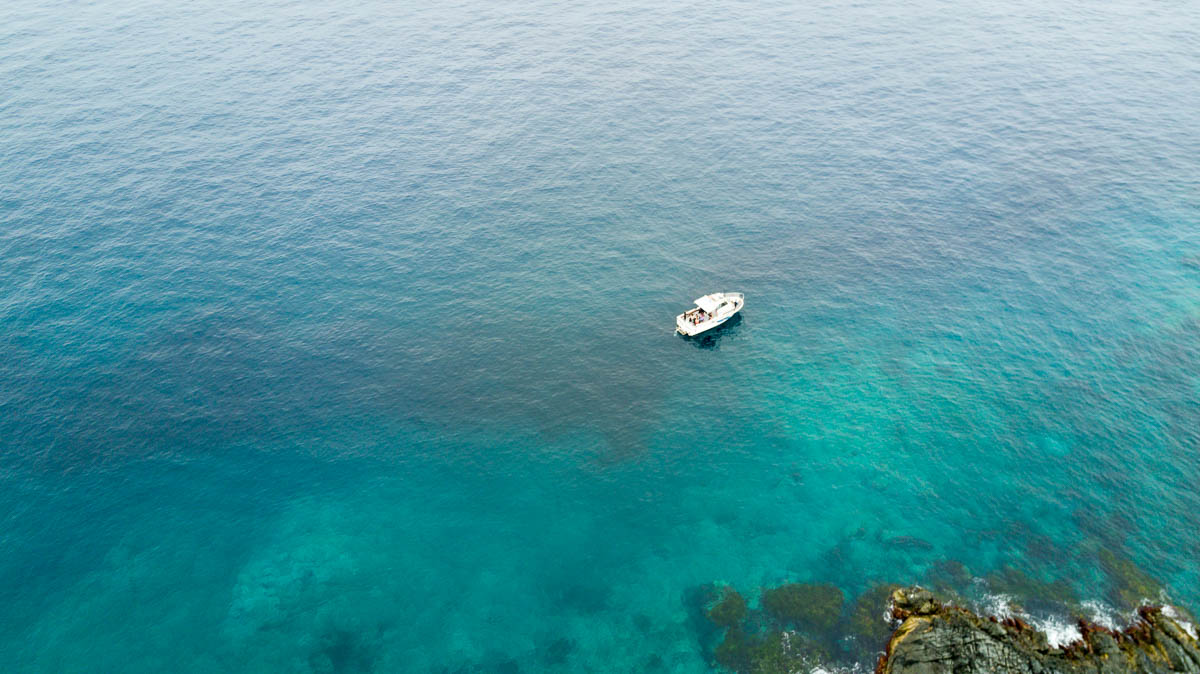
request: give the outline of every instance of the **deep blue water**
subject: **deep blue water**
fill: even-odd
[[[21,672],[706,671],[710,645],[691,598],[703,584],[728,583],[750,596],[784,581],[834,582],[850,601],[877,582],[931,582],[951,559],[970,571],[955,589],[979,600],[1018,603],[1043,621],[1067,614],[999,581],[1007,569],[1069,590],[1094,611],[1120,617],[1129,568],[1162,588],[1149,598],[1200,606],[1200,3],[859,3],[453,2],[70,2],[17,0],[0,8],[0,611],[2,669]],[[714,289],[746,292],[744,320],[707,339],[689,342],[671,334],[673,315]]]

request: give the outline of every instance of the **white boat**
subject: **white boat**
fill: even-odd
[[[695,300],[696,307],[678,315],[676,320],[677,332],[686,336],[694,336],[724,324],[741,310],[744,305],[744,297],[743,293],[723,292],[709,294]]]

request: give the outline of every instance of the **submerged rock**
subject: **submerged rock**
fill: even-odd
[[[723,591],[719,599],[705,611],[708,617],[715,625],[726,628],[736,626],[746,618],[748,611],[747,602],[735,589],[726,587]]]
[[[1108,549],[1102,547],[1098,552],[1098,558],[1112,585],[1109,594],[1109,600],[1122,609],[1132,609],[1147,601],[1153,601],[1161,595],[1162,589],[1160,584],[1131,560],[1120,556]]]
[[[1200,645],[1195,637],[1157,607],[1144,606],[1138,610],[1139,620],[1124,631],[1116,631],[1083,621],[1079,623],[1081,639],[1063,648],[1052,648],[1045,635],[1017,618],[983,618],[963,608],[943,604],[928,591],[918,588],[897,589],[892,596],[894,618],[904,621],[893,634],[876,668],[877,674],[979,674],[995,672],[1018,674],[1108,674],[1127,673],[1154,674],[1170,672],[1200,673]]]
[[[875,585],[861,594],[854,602],[841,628],[847,635],[841,642],[842,649],[851,660],[861,662],[872,662],[882,652],[893,630],[890,621],[890,613],[885,612],[885,608],[889,606],[891,594],[900,586],[889,584]]]
[[[844,598],[840,589],[833,585],[827,584],[790,583],[763,592],[761,602],[764,609],[778,623],[785,626],[793,626],[820,633],[827,632],[834,627],[839,617]]]
[[[809,671],[815,663],[828,660],[830,654],[818,644],[795,632],[774,630],[758,635],[748,634],[740,627],[734,627],[727,632],[724,640],[714,652],[714,660],[722,669],[739,674],[790,674]]]

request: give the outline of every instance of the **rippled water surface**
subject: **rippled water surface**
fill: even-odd
[[[1200,11],[1196,2],[1039,3],[518,2],[18,2],[0,7],[0,638],[5,672],[707,671],[717,636],[700,611],[707,586],[730,584],[756,604],[760,589],[791,581],[835,584],[850,604],[880,582],[923,582],[1055,620],[1078,606],[1117,619],[1141,598],[1200,608]],[[671,335],[673,314],[714,289],[746,293],[743,320],[701,341]],[[828,666],[874,659],[868,637],[828,635],[822,650]]]

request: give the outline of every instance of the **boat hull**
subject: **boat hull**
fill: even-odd
[[[695,336],[719,327],[727,322],[740,311],[740,309],[726,316],[718,319],[708,321],[698,324],[683,324],[681,314],[677,319],[677,332],[685,336]]]
[[[688,312],[678,315],[676,321],[676,332],[689,337],[699,335],[719,327],[726,323],[740,312],[744,306],[744,301],[739,294],[734,303],[707,320],[699,323],[693,323],[687,318]]]

